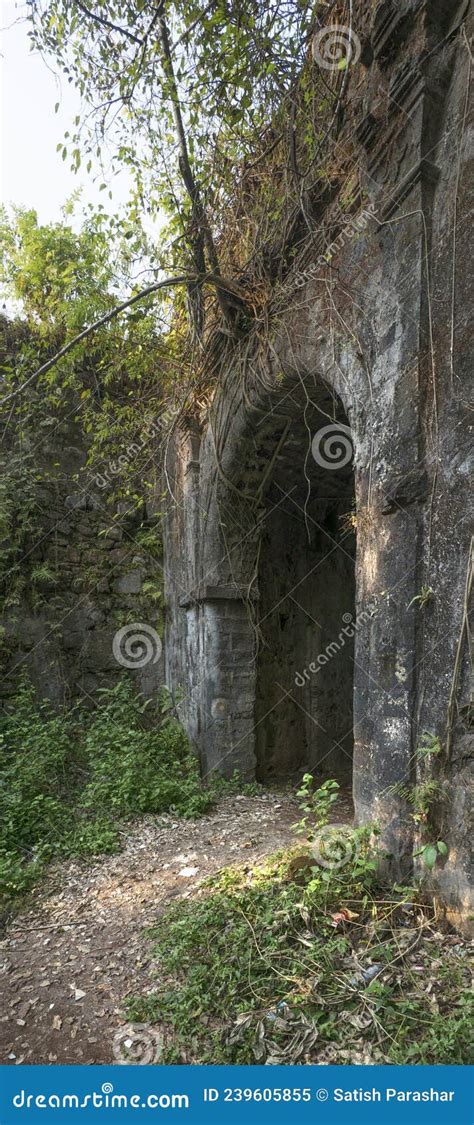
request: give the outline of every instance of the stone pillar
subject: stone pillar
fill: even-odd
[[[198,713],[196,728],[204,778],[214,771],[229,777],[237,770],[249,781],[255,774],[254,739],[254,709],[255,687],[254,652],[255,642],[246,607],[238,588],[232,585],[214,586],[203,585],[192,593],[189,599],[180,603],[200,635],[195,643],[200,655],[199,664],[191,674],[196,679],[195,692]]]

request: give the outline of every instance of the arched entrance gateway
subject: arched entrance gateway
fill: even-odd
[[[319,374],[309,370],[310,336],[301,333],[306,345],[298,358],[280,339],[270,357],[248,365],[242,378],[229,366],[204,426],[196,419],[183,426],[168,458],[168,474],[174,494],[182,494],[182,504],[171,506],[168,543],[173,542],[173,575],[168,594],[168,682],[182,687],[181,715],[200,754],[204,775],[216,769],[229,776],[236,770],[267,783],[283,779],[297,780],[308,769],[319,779],[334,778],[353,789],[357,819],[383,821],[398,867],[410,850],[408,827],[395,784],[410,777],[412,663],[402,665],[387,637],[396,637],[400,604],[404,611],[415,594],[415,570],[407,555],[411,545],[404,536],[406,567],[392,573],[398,596],[388,599],[383,592],[384,561],[379,558],[380,530],[370,512],[375,433],[381,422],[371,405],[371,379],[353,348],[341,348],[335,360],[334,340],[319,340]]]
[[[350,785],[352,774],[356,523],[352,434],[340,398],[320,380],[289,380],[255,409],[244,408],[246,423],[233,437],[227,439],[224,456],[213,447],[220,467],[209,483],[211,497],[194,497],[193,510],[202,534],[201,579],[179,603],[186,612],[187,644],[199,644],[199,664],[207,670],[186,704],[206,770],[218,768],[228,775],[238,768],[262,781],[300,777],[305,768],[322,777],[335,777]],[[190,478],[198,472],[198,463],[191,458]],[[228,454],[233,446],[236,460],[231,465]]]

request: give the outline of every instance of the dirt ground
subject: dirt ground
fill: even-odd
[[[12,920],[0,947],[0,972],[2,1003],[0,1022],[0,1062],[12,1064],[112,1064],[121,1061],[120,1044],[127,1032],[122,1003],[127,995],[153,992],[159,967],[152,957],[152,941],[143,933],[173,899],[192,896],[203,879],[228,864],[243,863],[250,865],[296,838],[289,828],[299,816],[294,797],[268,792],[252,797],[238,795],[222,799],[213,813],[196,821],[181,821],[168,816],[144,818],[131,829],[122,853],[95,861],[93,866],[75,862],[53,865],[47,881],[30,896],[27,909]],[[351,820],[350,800],[341,799],[335,820]]]

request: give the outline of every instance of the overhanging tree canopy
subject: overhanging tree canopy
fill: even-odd
[[[72,131],[58,147],[76,169],[85,153],[90,171],[99,164],[105,149],[112,154],[113,163],[130,167],[136,188],[131,213],[167,213],[166,266],[186,267],[197,276],[220,273],[218,245],[224,211],[238,178],[285,96],[292,88],[307,54],[308,39],[315,20],[314,5],[302,0],[270,0],[264,6],[251,0],[240,3],[213,0],[203,7],[188,0],[151,4],[141,0],[100,0],[92,5],[78,0],[30,0],[31,37],[41,51],[53,55],[67,76],[80,90],[84,108]],[[189,293],[195,330],[202,334],[203,312],[200,283],[190,282]],[[222,311],[229,324],[236,318],[221,286],[216,290]]]

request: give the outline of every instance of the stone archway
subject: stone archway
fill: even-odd
[[[354,448],[358,448],[358,435],[351,425],[357,415],[352,404],[346,412],[339,390],[321,375],[288,370],[276,387],[257,381],[250,395],[240,384],[232,397],[224,389],[214,407],[218,423],[207,424],[199,436],[197,422],[186,429],[173,447],[169,468],[185,503],[173,513],[175,539],[182,544],[184,596],[170,598],[168,616],[168,680],[174,685],[185,674],[186,694],[180,714],[201,756],[204,777],[215,769],[231,775],[235,769],[266,782],[290,776],[296,778],[307,768],[322,778],[335,777],[345,785],[352,781],[354,666],[354,625],[356,618]],[[173,594],[180,575],[174,570]]]
[[[321,778],[334,776],[345,784],[351,775],[356,821],[379,822],[396,871],[405,871],[411,856],[411,827],[408,811],[397,787],[406,785],[413,751],[411,697],[414,676],[404,653],[413,628],[417,539],[412,533],[413,516],[398,508],[391,522],[384,517],[385,492],[374,488],[374,472],[385,460],[390,442],[390,458],[407,453],[408,444],[393,445],[393,418],[378,416],[368,393],[366,372],[354,347],[345,341],[335,359],[331,339],[315,333],[314,314],[307,333],[299,333],[300,349],[276,338],[269,366],[248,365],[245,382],[233,365],[225,373],[206,422],[184,430],[170,450],[168,470],[184,504],[173,508],[167,539],[173,542],[174,579],[169,585],[167,636],[168,683],[185,690],[179,713],[200,755],[204,778],[215,770],[230,776],[236,770],[249,779],[300,775],[307,766]],[[354,448],[354,456],[335,472],[312,456],[313,439],[332,426]],[[289,594],[301,578],[307,586],[301,607],[294,607]],[[274,576],[284,555],[280,577],[285,606],[281,613]],[[349,522],[353,517],[355,495],[357,506],[357,558]],[[177,579],[187,594],[176,597]],[[297,672],[306,686],[296,686]],[[289,523],[294,509],[299,522]],[[319,570],[319,585],[310,579]]]

